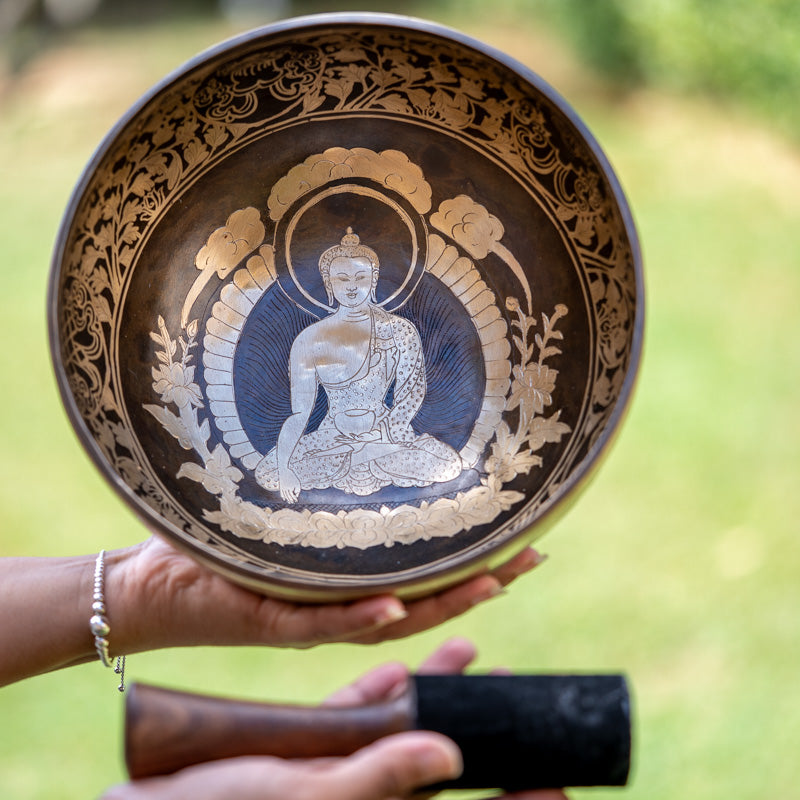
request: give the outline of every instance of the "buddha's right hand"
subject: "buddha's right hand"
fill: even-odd
[[[283,500],[289,503],[296,503],[300,492],[301,486],[300,481],[296,474],[291,469],[287,468],[279,472],[279,488],[280,494]]]

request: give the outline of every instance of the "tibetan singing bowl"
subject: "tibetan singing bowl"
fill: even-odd
[[[63,400],[81,440],[101,472],[147,524],[225,576],[264,593],[317,602],[388,591],[409,597],[434,591],[507,558],[541,533],[589,474],[623,416],[639,362],[643,323],[641,262],[634,226],[622,192],[602,152],[574,113],[538,76],[493,49],[436,25],[394,16],[337,14],[291,20],[248,33],[199,56],[144,97],[108,135],[84,173],[67,209],[53,258],[49,305],[51,347]]]

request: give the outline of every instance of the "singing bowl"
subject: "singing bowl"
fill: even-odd
[[[426,22],[388,15],[332,14],[290,20],[250,32],[199,55],[140,100],[106,137],[86,169],[69,203],[56,244],[48,292],[51,350],[63,401],[78,436],[100,471],[149,527],[229,578],[264,593],[309,602],[338,601],[377,592],[413,597],[432,592],[499,563],[540,535],[585,483],[623,418],[639,364],[643,325],[641,260],[634,225],[622,191],[602,151],[574,112],[538,75],[503,54],[456,32]]]

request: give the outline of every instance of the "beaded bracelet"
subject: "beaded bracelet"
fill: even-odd
[[[106,614],[104,591],[105,563],[105,550],[101,550],[97,557],[95,564],[92,610],[92,615],[89,621],[90,630],[94,638],[95,648],[99,659],[105,667],[111,667],[112,663],[109,653],[109,642],[108,637],[111,629]],[[118,689],[121,693],[125,691],[124,679],[125,663],[125,655],[116,659],[115,673],[121,675]]]

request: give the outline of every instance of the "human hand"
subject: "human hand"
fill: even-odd
[[[408,797],[417,788],[456,777],[461,772],[461,756],[455,744],[439,734],[424,732],[407,732],[384,738],[347,757],[304,760],[286,760],[274,757],[245,757],[211,762],[187,768],[173,775],[142,780],[114,788],[102,796],[102,800],[224,800],[234,797],[238,800],[310,800],[315,797],[330,800],[390,800]]]
[[[438,734],[426,732],[410,732],[396,734],[377,741],[348,757],[297,761],[268,757],[245,757],[211,762],[191,767],[169,776],[143,780],[113,788],[103,795],[102,800],[228,800],[234,796],[238,800],[306,800],[321,798],[328,800],[400,800],[411,797],[420,788],[457,777],[461,769],[461,754],[450,740]],[[559,790],[538,790],[504,795],[496,800],[567,800]]]
[[[322,705],[334,707],[343,707],[363,705],[389,700],[403,693],[407,688],[407,682],[410,674],[407,666],[401,662],[388,662],[373,669],[358,678],[352,683],[336,691],[325,700]],[[448,674],[461,674],[472,662],[476,655],[476,648],[470,640],[460,637],[456,637],[445,642],[423,661],[415,671],[417,675]],[[566,794],[557,789],[531,790],[502,795],[494,800],[567,800]],[[501,668],[492,670],[492,674],[502,674],[507,671]],[[423,798],[422,794],[414,794],[418,798]]]
[[[365,673],[353,682],[330,695],[322,704],[323,706],[342,707],[365,705],[393,699],[405,691],[410,673],[409,669],[403,662],[395,661],[382,664]],[[419,665],[415,674],[461,674],[476,657],[475,645],[468,639],[461,637],[455,637],[443,643]]]
[[[102,800],[177,800],[188,796],[196,800],[226,800],[234,795],[239,800],[264,800],[324,797],[328,800],[399,800],[413,795],[419,798],[418,789],[459,776],[462,764],[460,753],[452,742],[438,734],[416,731],[386,737],[348,757],[294,761],[268,757],[252,757],[222,760],[188,768],[168,777],[140,781],[110,790]],[[403,663],[392,662],[377,667],[329,697],[324,706],[353,706],[386,700],[404,690],[409,672]],[[417,674],[461,673],[475,657],[475,648],[467,639],[457,638],[446,642],[418,666]],[[496,800],[567,800],[559,790],[538,790],[505,795]]]
[[[408,636],[440,624],[501,593],[506,585],[544,560],[534,549],[527,548],[499,567],[439,593],[407,603],[387,594],[346,603],[322,605],[303,605],[258,595],[230,582],[155,536],[140,545],[107,555],[107,602],[113,629],[112,653],[128,653],[164,647],[203,645],[254,645],[305,647],[327,642],[373,643]]]

